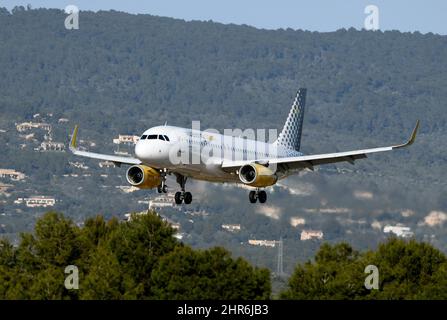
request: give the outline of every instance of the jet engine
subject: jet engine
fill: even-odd
[[[162,179],[159,172],[154,168],[143,165],[135,165],[130,167],[127,171],[126,176],[128,182],[133,186],[137,187],[141,189],[149,189],[157,187],[161,184]]]
[[[241,167],[239,171],[239,179],[245,184],[254,187],[265,187],[273,185],[277,182],[277,178],[276,174],[272,170],[265,166],[258,164],[254,163],[252,164],[248,164]]]

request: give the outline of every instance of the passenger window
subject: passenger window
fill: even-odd
[[[149,135],[147,139],[149,139],[154,140],[158,138],[157,135]]]
[[[158,135],[159,139],[165,141],[165,139],[163,135],[159,135],[159,137]]]
[[[168,137],[169,136],[164,135],[164,137],[166,141],[170,141]]]
[[[147,136],[148,135],[143,135],[140,140],[145,140]]]

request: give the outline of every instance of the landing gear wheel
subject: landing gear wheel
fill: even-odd
[[[163,191],[162,186],[160,185],[158,186],[157,187],[157,191],[158,193],[162,193]]]
[[[256,203],[257,199],[256,191],[250,191],[249,194],[249,199],[250,203]]]
[[[167,185],[164,184],[162,188],[162,192],[165,193],[169,192],[168,191],[168,189]]]
[[[189,192],[185,192],[184,195],[184,203],[186,204],[190,204],[192,201],[192,194]]]
[[[177,205],[182,204],[183,199],[182,194],[181,192],[176,192],[174,197],[175,201],[175,202]]]
[[[175,173],[177,182],[180,186],[181,188],[181,192],[176,192],[175,197],[175,202],[176,204],[180,204],[184,201],[185,204],[190,204],[192,201],[192,194],[189,192],[185,192],[185,187],[187,179],[188,178],[180,174]]]
[[[258,198],[260,203],[265,203],[267,199],[267,195],[265,191],[263,190],[262,190],[258,192]]]

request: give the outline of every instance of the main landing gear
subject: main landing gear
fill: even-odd
[[[264,190],[260,190],[257,188],[255,192],[254,190],[249,192],[249,199],[250,203],[256,203],[256,202],[258,199],[260,203],[265,203],[267,199],[267,195],[265,191]]]
[[[183,201],[186,204],[190,204],[192,201],[192,194],[189,192],[185,192],[185,187],[187,179],[188,178],[184,176],[179,174],[176,174],[176,180],[178,184],[179,184],[181,188],[181,193],[180,191],[175,193],[175,203],[178,204],[182,204]]]

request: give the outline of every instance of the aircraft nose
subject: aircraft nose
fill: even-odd
[[[135,154],[138,159],[147,159],[149,155],[148,150],[149,149],[145,148],[144,143],[139,141],[136,145],[135,148]]]

